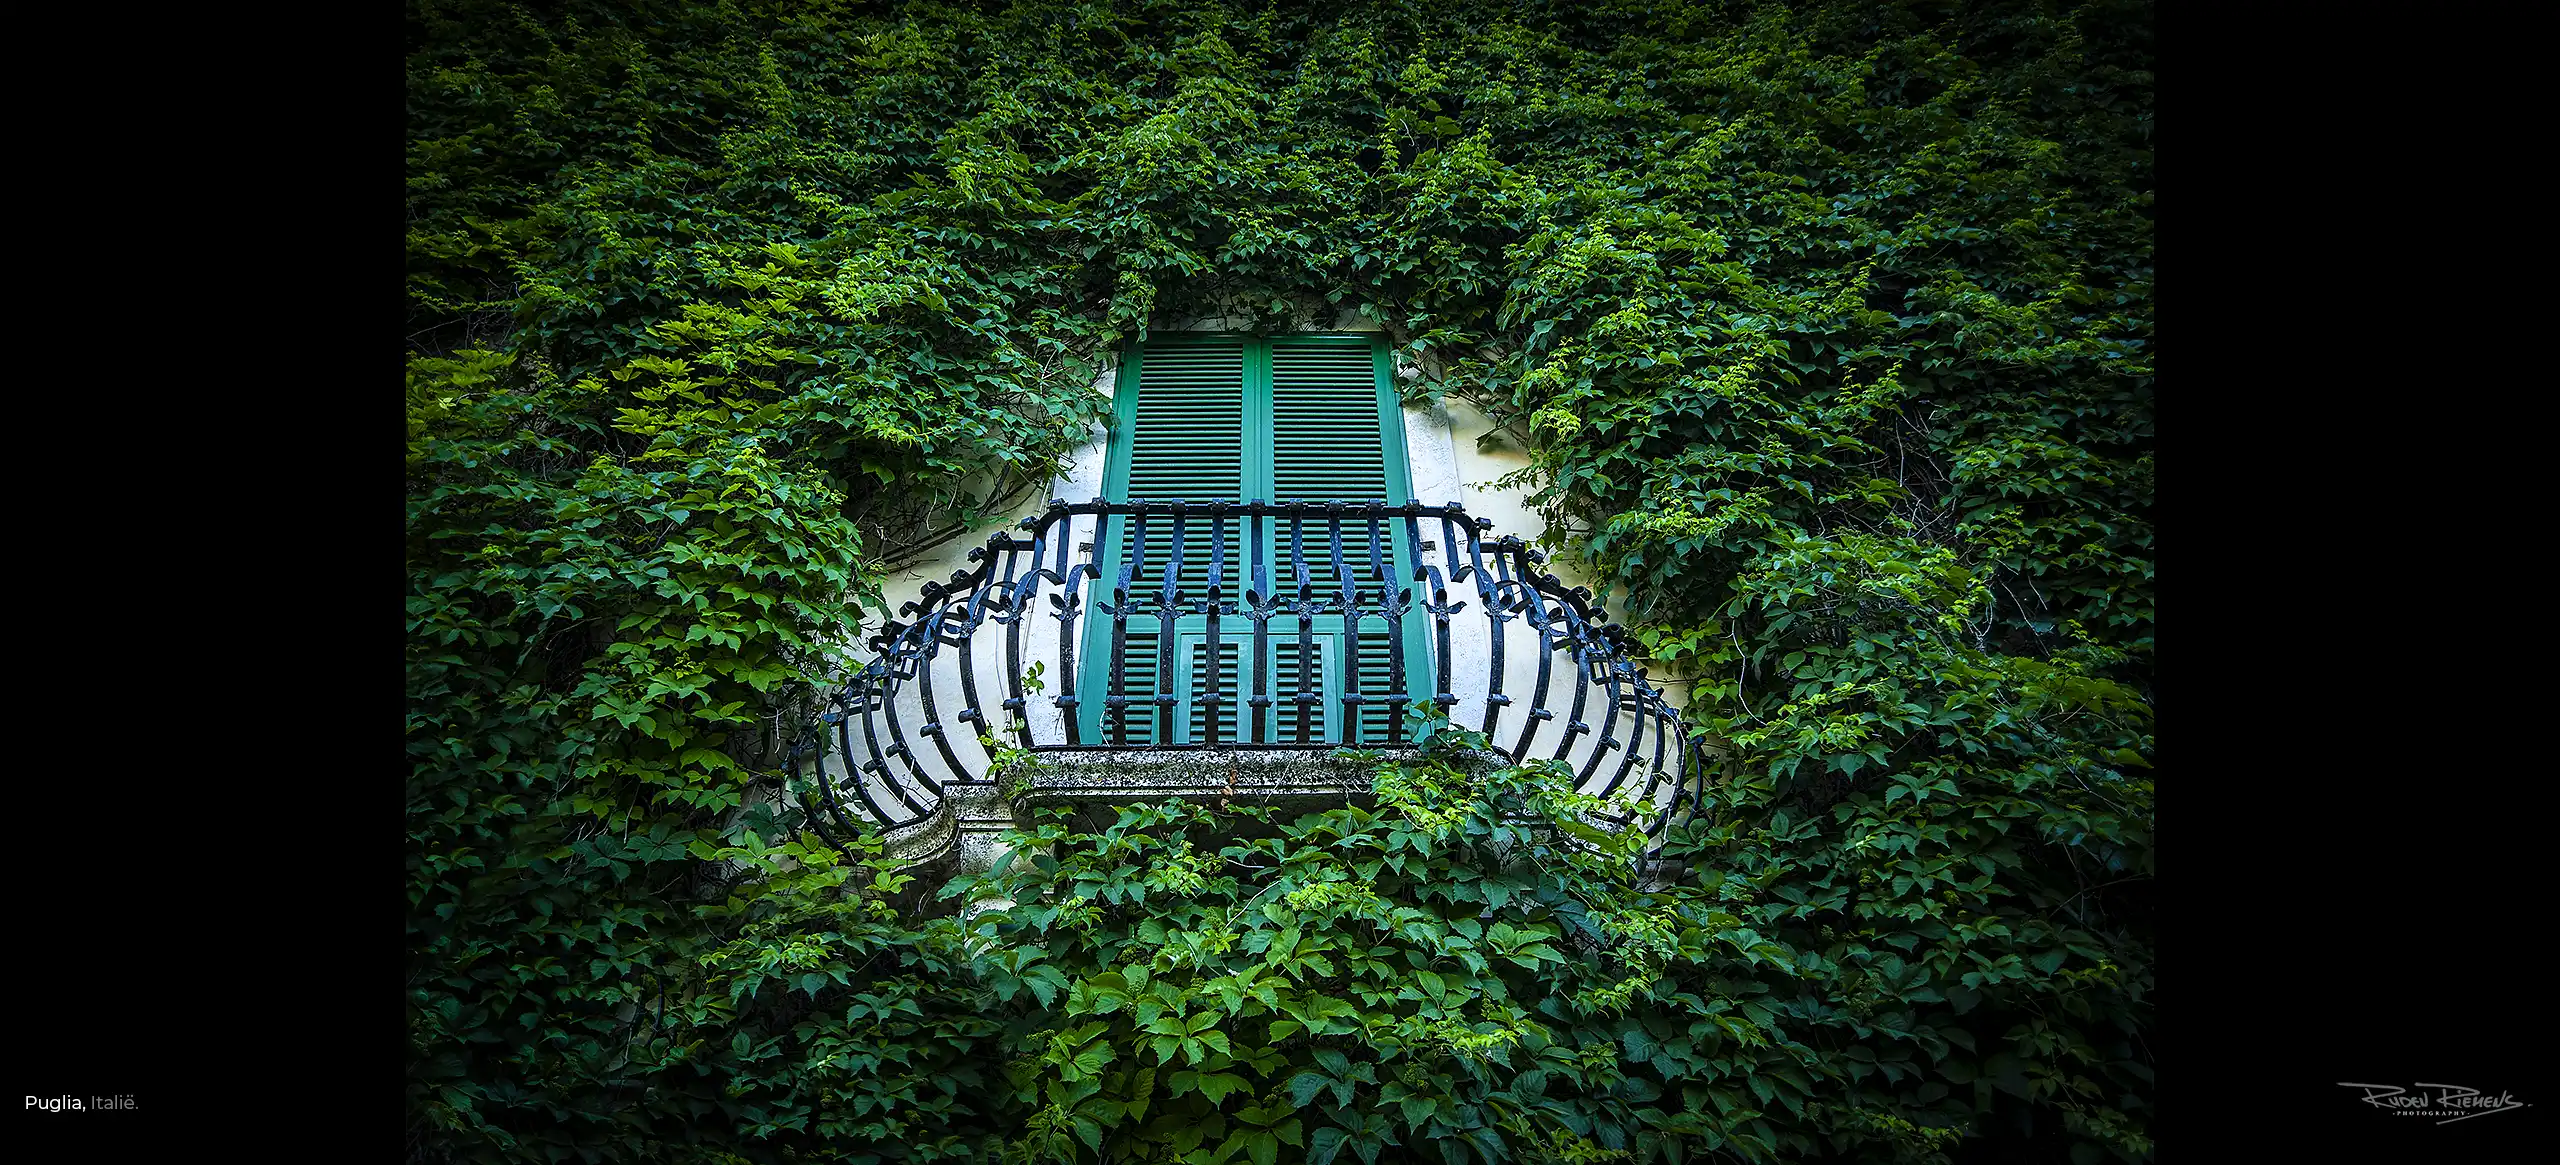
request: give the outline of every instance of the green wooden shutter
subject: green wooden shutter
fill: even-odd
[[[1392,389],[1382,344],[1372,336],[1287,336],[1269,341],[1273,500],[1406,502],[1409,498],[1401,410]],[[1362,618],[1357,652],[1326,650],[1328,718],[1339,717],[1338,695],[1356,653],[1359,691],[1374,696],[1392,691],[1389,653],[1395,646],[1383,617]],[[1343,541],[1344,566],[1363,590],[1375,587],[1369,562],[1373,543],[1385,554],[1391,586],[1411,577],[1392,523],[1375,530],[1346,522]],[[1323,548],[1326,532],[1311,525],[1306,534],[1312,584],[1319,593],[1337,590],[1341,582]],[[1426,690],[1419,610],[1407,615],[1407,688],[1418,695]],[[1352,739],[1367,743],[1386,741],[1390,716],[1387,706],[1362,706]],[[1338,643],[1344,631],[1341,618],[1319,619],[1316,631],[1328,645]]]
[[[1242,500],[1250,463],[1245,336],[1213,334],[1168,334],[1128,353],[1115,395],[1115,431],[1106,465],[1106,496],[1114,500]],[[1131,622],[1126,635],[1125,695],[1134,698],[1158,695],[1162,624],[1152,619]],[[1108,619],[1096,618],[1087,648],[1085,732],[1096,743],[1110,738],[1101,699],[1108,694],[1110,647]],[[1150,594],[1162,586],[1161,569],[1172,546],[1172,529],[1161,521],[1151,523],[1131,589]],[[1205,588],[1210,558],[1205,524],[1194,523],[1186,535],[1180,585],[1193,595]],[[1103,563],[1102,592],[1116,585],[1122,565],[1130,561],[1132,524],[1116,518]],[[1158,744],[1159,721],[1153,714],[1132,714],[1128,724],[1130,744]],[[1242,559],[1241,526],[1230,522],[1230,563]],[[1196,618],[1177,622],[1177,633],[1201,622]]]

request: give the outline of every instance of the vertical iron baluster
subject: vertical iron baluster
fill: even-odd
[[[1387,742],[1391,747],[1405,744],[1405,715],[1416,700],[1413,693],[1414,669],[1408,663],[1402,620],[1417,598],[1413,588],[1400,578],[1393,595],[1385,597],[1390,638],[1395,645],[1390,657],[1390,681],[1394,691],[1389,699],[1389,720]],[[1421,566],[1423,562],[1416,503],[1409,503],[1397,509],[1403,520],[1405,562],[1412,566],[1412,582],[1424,581]]]
[[[1302,501],[1287,502],[1291,526],[1290,559],[1294,573],[1296,597],[1295,606],[1300,647],[1297,685],[1292,696],[1298,712],[1298,732],[1296,742],[1301,745],[1314,743],[1318,734],[1313,729],[1313,713],[1321,700],[1320,687],[1315,680],[1316,649],[1313,634],[1313,594],[1310,574],[1303,550],[1304,511]]]
[[[1002,592],[994,583],[997,559],[1010,541],[1010,534],[999,532],[990,536],[988,547],[972,550],[971,560],[980,564],[969,578],[970,597],[957,646],[958,652],[961,694],[964,706],[955,714],[955,719],[970,725],[971,736],[992,736],[976,683],[975,652],[976,633],[987,621],[990,604],[998,600]],[[967,768],[954,765],[953,776],[958,783],[974,780]]]
[[[1021,637],[1023,626],[1031,610],[1044,546],[1042,530],[1027,518],[1021,525],[1033,534],[1027,549],[1018,543],[1009,547],[1006,553],[1003,584],[1006,604],[1004,659],[1006,697],[1001,706],[1009,715],[1017,736],[1016,747],[1027,748],[1031,745],[1021,657]],[[1026,558],[1031,567],[1027,573],[1022,568]]]
[[[1176,628],[1179,598],[1178,574],[1181,569],[1186,525],[1185,502],[1178,500],[1171,503],[1172,537],[1162,577],[1162,584],[1158,600],[1160,628],[1155,700],[1157,729],[1155,743],[1160,747],[1176,743],[1174,724],[1181,677],[1175,663],[1177,643]]]
[[[1620,706],[1617,688],[1622,683],[1628,686],[1628,696],[1624,703],[1632,718],[1624,748],[1625,756],[1599,795],[1603,797],[1614,795],[1624,784],[1642,752],[1644,726],[1650,710],[1646,701],[1640,674],[1622,661],[1613,663],[1611,668],[1610,713],[1607,730],[1613,748],[1620,746],[1614,741],[1617,713]]]
[[[949,772],[964,779],[966,771],[948,742],[946,726],[941,722],[936,695],[933,662],[947,644],[942,632],[950,614],[950,606],[945,595],[934,597],[932,612],[918,622],[923,631],[918,646],[917,669],[918,688],[924,721],[919,727],[919,734],[933,741]],[[938,797],[941,793],[941,785],[925,774],[923,766],[918,764],[917,774]]]
[[[1063,601],[1053,597],[1053,601],[1060,609],[1056,616],[1061,622],[1059,646],[1060,668],[1060,694],[1053,700],[1061,710],[1066,743],[1071,746],[1082,745],[1080,703],[1076,690],[1077,674],[1074,633],[1085,597],[1080,586],[1085,578],[1100,583],[1099,556],[1108,536],[1109,516],[1100,497],[1091,503],[1094,520],[1094,541],[1090,543],[1093,560],[1068,564],[1073,525],[1071,516],[1062,525],[1055,552],[1065,594]]]
[[[1583,721],[1589,685],[1590,647],[1585,630],[1571,604],[1560,602],[1558,608],[1566,622],[1571,634],[1574,687],[1573,703],[1553,757],[1560,760],[1565,758],[1579,736],[1590,732],[1590,726]]]
[[[1435,614],[1438,642],[1438,654],[1433,698],[1439,712],[1445,716],[1451,713],[1457,703],[1454,688],[1450,615],[1463,610],[1466,604],[1463,600],[1452,602],[1447,598],[1445,587],[1436,577],[1434,581]],[[1441,512],[1445,547],[1442,557],[1445,561],[1454,561],[1454,531],[1451,527],[1451,518],[1463,518],[1463,509],[1459,503],[1453,501],[1445,504]],[[1463,577],[1452,575],[1447,582],[1461,582]]]
[[[880,757],[878,773],[883,783],[896,798],[919,815],[929,812],[928,808],[915,800],[899,780],[888,761],[903,761],[921,784],[923,778],[906,743],[900,721],[893,708],[883,717],[888,723],[891,746],[884,750],[878,748],[878,725],[873,721],[874,708],[867,705],[863,710],[865,732]],[[908,659],[902,648],[899,656],[893,656],[888,677],[891,683],[884,686],[880,704],[887,707],[894,698],[897,666]],[[896,824],[884,817],[882,825]]]
[[[1613,663],[1609,674],[1626,686],[1626,713],[1628,717],[1626,728],[1626,755],[1618,759],[1618,769],[1600,789],[1600,796],[1615,796],[1619,789],[1626,789],[1626,777],[1636,769],[1636,763],[1644,757],[1644,723],[1654,710],[1644,702],[1644,681],[1619,671],[1627,663]],[[1610,716],[1610,732],[1618,732],[1618,719],[1613,712]],[[1610,688],[1610,704],[1618,704],[1618,691]]]
[[[1391,601],[1395,584],[1391,579],[1392,573],[1386,564],[1385,531],[1382,515],[1386,503],[1372,499],[1363,506],[1368,541],[1370,581],[1376,588],[1375,595],[1380,612],[1384,613]],[[1391,744],[1401,735],[1396,721],[1400,718],[1400,707],[1395,699],[1402,677],[1400,663],[1402,644],[1395,638],[1395,624],[1391,617],[1388,624],[1389,691],[1368,697],[1386,710],[1387,742]],[[1365,613],[1355,610],[1351,616],[1355,640]]]
[[[1544,705],[1550,689],[1557,632],[1548,619],[1544,596],[1536,586],[1536,576],[1526,550],[1515,536],[1504,540],[1513,547],[1513,565],[1517,567],[1524,612],[1536,634],[1538,669],[1529,713],[1511,753],[1514,764],[1524,760],[1540,723],[1553,720],[1555,713]]]
[[[1271,743],[1271,731],[1266,717],[1271,703],[1268,623],[1276,603],[1266,556],[1267,511],[1263,502],[1249,502],[1249,515],[1252,585],[1246,596],[1254,633],[1251,710],[1251,742],[1258,744]]]
[[[1424,601],[1426,610],[1433,615],[1437,653],[1435,674],[1438,678],[1432,700],[1435,706],[1444,713],[1457,702],[1455,696],[1445,689],[1453,685],[1446,682],[1453,667],[1450,615],[1464,606],[1463,602],[1451,603],[1448,598],[1446,585],[1438,563],[1426,563],[1421,569],[1430,586],[1429,598]]]
[[[1011,618],[1007,626],[1006,665],[1011,696],[1004,707],[1014,715],[1019,747],[1027,749],[1033,746],[1022,657],[1022,636],[1037,606],[1039,584],[1044,578],[1044,560],[1050,539],[1064,539],[1068,531],[1062,527],[1062,503],[1052,500],[1047,514],[1024,519],[1018,524],[1032,535],[1028,548],[1016,547],[1016,558],[1008,561]],[[1063,552],[1059,559],[1063,570]]]
[[[1358,714],[1360,702],[1358,660],[1359,618],[1355,580],[1347,566],[1343,551],[1341,520],[1344,503],[1338,499],[1326,502],[1330,565],[1334,576],[1344,629],[1341,652],[1342,658],[1343,693],[1340,703],[1338,743],[1350,744],[1358,741]]]
[[[1203,609],[1206,618],[1207,694],[1195,694],[1202,709],[1204,744],[1214,748],[1219,742],[1220,714],[1223,704],[1220,682],[1221,668],[1221,630],[1224,613],[1222,594],[1225,567],[1228,501],[1211,501],[1209,508],[1212,539],[1212,561],[1207,578]]]
[[[1111,609],[1112,631],[1105,716],[1112,722],[1112,744],[1123,749],[1127,746],[1127,706],[1125,680],[1127,623],[1133,598],[1132,582],[1142,563],[1145,549],[1146,513],[1145,508],[1133,506],[1130,511],[1130,550],[1119,570]]]
[[[875,738],[870,735],[870,727],[866,721],[865,752],[873,755],[868,761],[857,763],[851,740],[851,720],[848,709],[840,709],[835,713],[839,751],[846,774],[847,783],[869,812],[874,822],[885,823],[894,819],[873,797],[862,776],[868,767],[879,765]],[[875,661],[858,674],[853,687],[862,693],[853,700],[867,708],[873,697],[871,690],[864,682],[864,678],[874,676],[879,666]],[[828,796],[831,803],[833,799],[831,791]]]
[[[1597,770],[1606,753],[1621,748],[1623,744],[1615,738],[1616,721],[1621,705],[1616,655],[1613,649],[1609,654],[1596,661],[1602,667],[1603,689],[1606,698],[1604,709],[1599,719],[1593,749],[1576,779],[1577,788],[1588,781]],[[1599,795],[1605,797],[1614,792],[1618,783],[1614,780]]]
[[[1650,774],[1642,801],[1649,804],[1655,800],[1656,792],[1668,774],[1673,783],[1672,794],[1646,831],[1658,841],[1668,824],[1668,814],[1680,798],[1679,778],[1683,773],[1676,767],[1666,774],[1665,766],[1673,762],[1666,738],[1666,725],[1672,718],[1672,711],[1655,692],[1652,696],[1654,735]]]
[[[1708,751],[1705,738],[1702,733],[1684,731],[1682,747],[1679,753],[1682,767],[1682,785],[1686,788],[1692,812],[1705,813],[1712,811],[1707,799],[1706,785],[1714,762]]]
[[[1504,689],[1506,623],[1514,617],[1500,603],[1498,582],[1484,567],[1481,534],[1490,529],[1490,521],[1478,519],[1466,524],[1469,561],[1486,617],[1490,659],[1485,707],[1480,729],[1489,742],[1495,737],[1501,710],[1511,702]]]

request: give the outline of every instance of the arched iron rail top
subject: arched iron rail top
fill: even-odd
[[[815,778],[804,804],[822,833],[839,839],[867,823],[887,833],[928,820],[952,786],[986,784],[996,746],[1027,751],[1336,749],[1356,724],[1360,747],[1405,748],[1405,708],[1427,699],[1515,762],[1544,757],[1568,765],[1579,789],[1629,805],[1617,826],[1636,825],[1657,841],[1674,817],[1694,807],[1705,769],[1697,746],[1587,591],[1538,570],[1545,557],[1453,503],[1161,501],[1058,501],[968,553],[974,567],[929,584],[868,642],[878,655],[836,690],[793,752],[793,770]],[[1190,663],[1230,651],[1239,662],[1229,675]],[[1317,667],[1320,624],[1343,661]],[[1150,681],[1193,670],[1190,684]]]

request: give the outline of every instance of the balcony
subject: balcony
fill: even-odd
[[[1537,570],[1544,557],[1452,503],[1060,501],[968,553],[972,567],[924,590],[869,642],[878,655],[837,691],[793,757],[811,786],[811,818],[832,838],[869,824],[910,864],[958,856],[964,866],[984,866],[1014,812],[1040,804],[1104,804],[1168,796],[1319,806],[1365,795],[1368,765],[1335,754],[1346,747],[1394,755],[1415,749],[1408,711],[1422,702],[1491,743],[1469,763],[1563,762],[1579,789],[1632,807],[1606,824],[1657,836],[1694,798],[1698,747],[1588,594]]]

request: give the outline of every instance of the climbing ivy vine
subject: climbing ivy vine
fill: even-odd
[[[408,1155],[454,1160],[2148,1160],[2152,1117],[2151,11],[2146,3],[853,3],[411,0],[407,16]],[[1305,815],[1165,804],[1040,824],[1013,866],[972,884],[918,884],[866,840],[803,833],[782,760],[817,691],[845,669],[886,565],[949,525],[1011,515],[1104,416],[1094,374],[1150,321],[1215,310],[1281,328],[1310,311],[1364,313],[1393,337],[1413,395],[1467,401],[1521,447],[1549,532],[1681,683],[1714,757],[1711,789],[1644,881],[1548,774],[1439,756],[1384,766],[1378,803]]]

